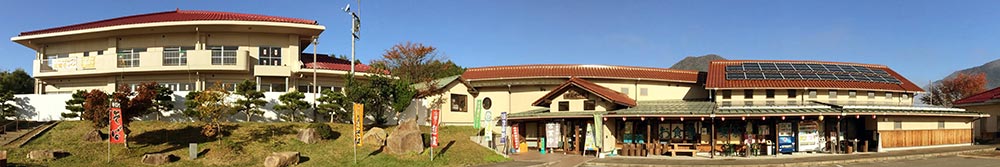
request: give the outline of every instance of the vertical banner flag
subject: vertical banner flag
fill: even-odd
[[[484,113],[484,119],[486,124],[484,124],[485,128],[484,133],[484,137],[486,141],[492,141],[492,125],[496,125],[494,124],[492,124],[492,120],[491,111],[487,110],[485,110]]]
[[[598,149],[602,150],[604,149],[604,145],[603,138],[604,138],[603,134],[604,130],[603,119],[603,115],[599,114],[594,114],[594,125],[596,129],[595,134],[595,141],[598,148]]]
[[[118,143],[124,143],[125,141],[125,136],[123,127],[122,122],[122,116],[121,109],[119,108],[111,108],[110,111],[110,121],[109,119],[110,125],[109,133],[110,137],[109,142],[117,144]]]
[[[501,144],[505,144],[507,140],[507,136],[508,136],[506,132],[507,124],[507,112],[501,112],[501,135],[500,142]]]
[[[431,113],[431,139],[430,144],[432,148],[434,148],[438,146],[438,132],[440,117],[439,119],[440,114],[440,110],[436,109],[433,109]]]
[[[520,149],[519,140],[519,131],[518,124],[513,124],[512,129],[512,135],[511,135],[513,146],[516,150],[518,150]]]
[[[363,129],[364,113],[364,104],[354,103],[353,104],[353,117],[352,122],[354,125],[354,134],[355,144],[358,146],[362,146]]]
[[[481,127],[481,114],[480,116],[482,109],[482,100],[478,100],[478,98],[475,103],[474,111],[473,116],[474,114],[474,121],[473,119],[475,129],[480,129]]]

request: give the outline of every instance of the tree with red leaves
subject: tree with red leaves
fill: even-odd
[[[88,120],[92,122],[94,128],[100,128],[107,127],[109,123],[109,95],[101,90],[94,89],[89,92],[85,94],[85,101],[83,104],[83,108],[84,108],[82,116],[83,119]]]
[[[122,115],[122,123],[126,135],[130,133],[129,125],[134,119],[150,113],[154,111],[149,108],[153,107],[153,100],[157,94],[156,92],[157,82],[140,83],[133,92],[128,85],[121,85],[111,96],[111,100],[112,104],[116,104],[121,109]]]
[[[986,90],[985,86],[986,84],[986,76],[984,73],[972,74],[959,73],[954,77],[942,80],[941,82],[933,84],[927,89],[930,94],[920,98],[921,101],[927,104],[937,105],[949,107],[952,107],[952,102],[956,100],[960,99],[982,92]]]

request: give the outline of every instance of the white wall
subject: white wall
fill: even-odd
[[[67,113],[71,111],[65,109],[65,102],[71,98],[71,94],[23,94],[15,96],[16,105],[20,108],[17,112],[20,120],[42,121],[65,120],[61,117],[61,113]],[[273,109],[274,105],[279,104],[278,97],[286,92],[265,92],[265,100],[268,101],[268,105],[264,107],[265,113],[260,117],[255,116],[251,119],[254,121],[261,121],[270,122],[283,121],[278,118],[278,114],[286,114],[283,112],[275,112]],[[175,100],[175,109],[171,111],[163,113],[159,120],[170,121],[192,121],[192,119],[183,115],[184,105],[184,98],[188,92],[175,92],[173,96]],[[229,117],[229,121],[241,122],[246,120],[245,113],[238,113]],[[154,120],[157,118],[155,113],[140,118],[140,120]],[[324,122],[328,121],[329,115],[317,114],[318,120]],[[305,100],[311,103],[313,102],[313,93],[305,93]],[[312,118],[311,109],[303,114],[307,119]],[[391,118],[389,122],[395,122]],[[68,120],[76,120],[74,119],[65,119]],[[238,97],[234,94],[233,97]]]

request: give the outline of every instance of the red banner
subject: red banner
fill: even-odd
[[[109,118],[110,118],[109,123],[110,130],[109,137],[109,143],[125,143],[125,135],[122,123],[122,114],[120,108],[111,108]]]
[[[515,149],[519,149],[519,131],[518,124],[514,124],[514,126],[512,126],[512,135],[511,135],[513,146]]]
[[[438,133],[439,121],[440,110],[434,109],[436,110],[432,110],[431,115],[431,147],[437,147],[438,145]]]

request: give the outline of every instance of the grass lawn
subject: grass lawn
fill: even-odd
[[[81,139],[84,134],[93,129],[87,121],[67,121],[60,124],[19,149],[8,149],[8,162],[18,166],[143,166],[140,162],[142,155],[148,153],[169,153],[181,158],[164,166],[261,166],[264,158],[272,152],[287,151],[299,151],[304,158],[299,166],[468,166],[509,160],[475,144],[468,138],[477,132],[472,127],[441,127],[439,137],[440,146],[434,149],[435,160],[430,162],[428,152],[396,156],[381,153],[378,147],[368,145],[357,148],[358,164],[353,164],[352,133],[350,124],[330,124],[334,132],[334,139],[325,140],[314,144],[305,144],[295,139],[297,130],[307,126],[307,123],[232,123],[227,125],[229,134],[218,139],[202,137],[200,123],[182,123],[151,121],[138,121],[131,124],[133,131],[128,140],[130,150],[121,144],[111,145],[110,153],[112,160],[108,162],[108,142],[86,142]],[[42,149],[60,149],[70,152],[70,156],[46,162],[25,159],[27,152]],[[197,143],[201,153],[198,159],[188,160],[188,143]],[[429,133],[429,127],[421,127],[425,133]]]

